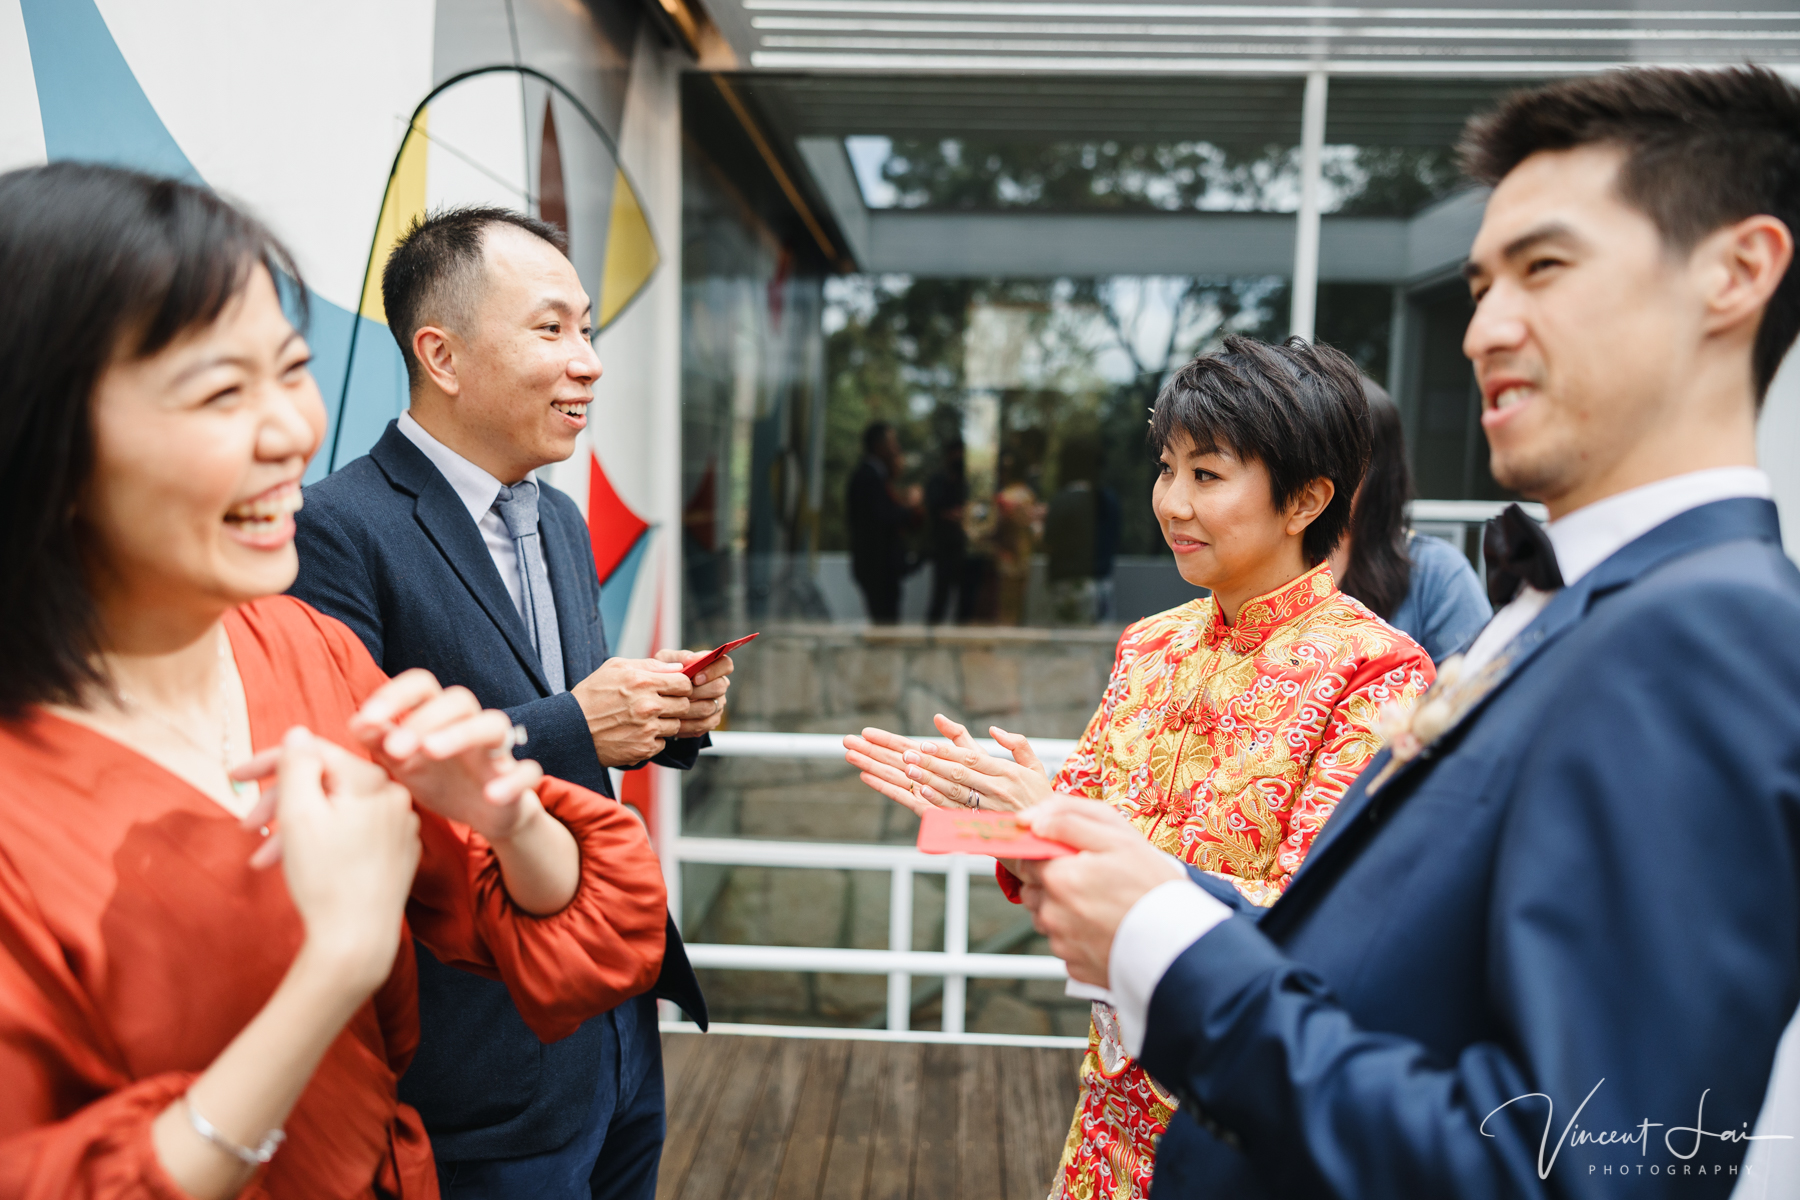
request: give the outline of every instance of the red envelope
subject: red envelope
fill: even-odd
[[[759,636],[759,631],[729,642],[711,651],[683,667],[683,673],[692,680],[707,668],[736,648]]]
[[[934,854],[965,853],[1026,860],[1048,859],[1078,853],[1073,847],[1035,835],[1023,819],[1015,814],[933,808],[923,816],[916,847],[921,851]]]

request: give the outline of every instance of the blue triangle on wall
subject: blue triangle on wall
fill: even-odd
[[[644,531],[601,587],[600,606],[603,631],[611,654],[620,654],[620,641],[637,577],[648,547],[656,531],[653,525]]]
[[[37,88],[46,150],[49,159],[102,162],[199,183],[204,182],[159,117],[118,48],[93,0],[20,0]]]
[[[208,185],[171,134],[137,80],[93,0],[20,0],[37,90],[47,158],[56,161],[98,162],[176,178],[202,186]],[[359,338],[358,369],[349,389],[350,419],[344,423],[344,444],[334,456],[340,466],[366,451],[406,403],[405,370],[387,329],[308,291],[312,319],[305,332],[313,355],[312,369],[327,408],[327,430],[337,429],[336,410],[348,367],[351,322],[365,322]],[[307,483],[322,477],[334,454],[328,442],[308,465]]]

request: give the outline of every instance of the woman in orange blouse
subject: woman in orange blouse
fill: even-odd
[[[325,420],[303,340],[283,312],[274,279],[296,277],[291,260],[260,226],[204,190],[108,168],[55,164],[0,176],[0,553],[0,1031],[0,1195],[36,1197],[436,1197],[437,1178],[422,1126],[394,1089],[418,1040],[412,937],[446,961],[506,982],[532,1029],[549,1041],[654,983],[663,949],[664,888],[642,828],[616,805],[513,759],[511,722],[420,671],[388,681],[348,629],[280,593],[295,576],[292,511]]]
[[[1278,347],[1230,337],[1221,353],[1199,357],[1180,371],[1158,397],[1149,437],[1161,465],[1153,506],[1184,578],[1212,594],[1127,627],[1100,707],[1054,781],[1047,777],[1025,739],[997,728],[991,734],[1015,757],[1012,763],[983,754],[962,727],[940,716],[936,722],[952,745],[918,744],[876,729],[845,741],[866,783],[918,812],[930,805],[1018,810],[1060,791],[1111,803],[1170,855],[1227,877],[1256,904],[1270,904],[1287,885],[1334,806],[1381,745],[1375,728],[1381,707],[1417,697],[1433,678],[1432,663],[1421,648],[1337,589],[1325,559],[1343,531],[1369,452],[1365,398],[1354,366],[1340,352],[1295,341]],[[1176,1112],[1176,1102],[1125,1054],[1114,1011],[1096,1001],[1078,1103],[1052,1197],[1077,1200],[1142,1198],[1149,1193],[1155,1142]],[[999,882],[1016,902],[1020,881],[1002,864]]]

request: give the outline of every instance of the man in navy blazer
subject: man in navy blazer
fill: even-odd
[[[1108,990],[1126,1046],[1181,1105],[1158,1149],[1153,1197],[1725,1196],[1736,1185],[1779,1039],[1800,998],[1800,575],[1783,555],[1767,479],[1755,467],[1755,411],[1800,322],[1792,231],[1800,220],[1800,90],[1764,70],[1617,72],[1514,97],[1470,128],[1463,151],[1472,175],[1496,185],[1466,268],[1476,306],[1464,346],[1477,371],[1495,478],[1549,507],[1548,536],[1515,510],[1489,532],[1498,613],[1347,794],[1284,895],[1260,914],[1237,903],[1234,889],[1155,853],[1110,807],[1058,798],[1033,813],[1035,830],[1087,852],[1033,867],[1025,899],[1074,978]]]
[[[572,454],[600,368],[590,342],[589,303],[555,228],[506,210],[461,208],[416,222],[391,255],[382,280],[386,312],[409,368],[412,408],[388,428],[371,452],[307,489],[297,536],[301,570],[292,592],[352,628],[389,674],[420,666],[514,717],[524,752],[554,775],[611,796],[607,767],[691,766],[723,709],[728,658],[691,683],[680,669],[693,656],[674,650],[640,662],[610,658],[599,614],[599,586],[587,528],[575,503],[531,474]],[[444,965],[419,948],[421,1045],[400,1085],[400,1098],[418,1108],[431,1135],[445,1197],[652,1197],[665,1124],[659,1036],[653,997],[645,995],[585,1023],[577,1033],[550,1046],[537,1042],[500,984]],[[705,1025],[705,1002],[671,921],[657,989]]]

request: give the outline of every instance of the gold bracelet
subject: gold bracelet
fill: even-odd
[[[221,1150],[253,1168],[268,1164],[286,1137],[284,1130],[277,1128],[269,1131],[254,1149],[241,1145],[226,1136],[200,1114],[188,1097],[184,1095],[183,1102],[192,1128],[199,1135]]]

